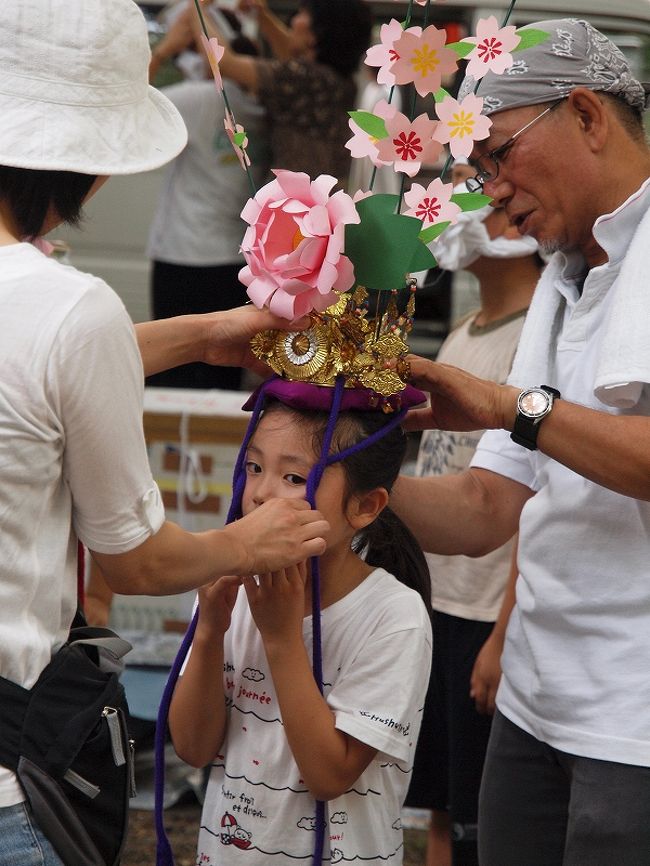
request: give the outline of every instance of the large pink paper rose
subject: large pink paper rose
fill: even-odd
[[[283,318],[293,320],[312,311],[322,311],[338,299],[335,293],[349,290],[354,284],[353,264],[343,253],[345,224],[361,222],[351,197],[342,191],[329,195],[337,181],[333,176],[321,175],[312,182],[307,174],[275,169],[276,178],[264,186],[246,204],[240,216],[249,224],[240,247],[248,264],[239,273],[240,280],[247,288],[247,294],[258,308],[266,307]]]

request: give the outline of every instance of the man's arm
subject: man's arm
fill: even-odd
[[[650,500],[650,418],[630,415],[613,415],[560,399],[555,402],[551,414],[542,421],[538,439],[539,450],[583,477],[615,492],[641,500]],[[454,367],[413,357],[411,361],[412,383],[431,393],[431,407],[410,413],[407,422],[409,429],[424,429],[428,428],[452,430],[498,429],[513,430],[519,389],[482,380]]]
[[[471,468],[461,474],[419,478],[400,475],[391,493],[390,506],[407,525],[425,551],[449,555],[462,554],[475,557],[483,555],[501,546],[516,533],[522,508],[534,492],[523,484],[487,470]]]

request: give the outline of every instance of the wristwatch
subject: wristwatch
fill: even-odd
[[[518,444],[530,450],[536,450],[538,433],[541,422],[551,411],[555,399],[561,397],[560,392],[551,386],[545,385],[523,390],[519,395],[517,401],[517,413],[511,435],[511,439]]]

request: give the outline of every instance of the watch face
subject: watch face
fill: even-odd
[[[527,415],[534,418],[541,416],[547,411],[550,401],[548,394],[540,390],[531,390],[521,395],[519,401],[521,411]]]

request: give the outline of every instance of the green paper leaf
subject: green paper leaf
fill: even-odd
[[[463,59],[464,58],[471,53],[472,50],[476,47],[475,44],[462,41],[448,44],[445,47],[455,52],[459,58]]]
[[[488,196],[477,192],[475,193],[459,193],[451,196],[451,201],[458,205],[462,211],[471,211],[479,209],[489,204],[493,200]]]
[[[437,103],[442,101],[446,98],[450,96],[449,92],[443,88],[441,88],[433,94],[434,101]]]
[[[520,38],[520,43],[511,51],[513,53],[533,47],[547,40],[550,34],[547,32],[539,29],[531,28],[524,28],[514,31]]]
[[[364,132],[376,140],[380,140],[388,137],[388,132],[384,120],[370,112],[360,110],[347,112],[351,118],[360,128]]]
[[[432,254],[419,238],[422,223],[419,219],[396,213],[399,202],[398,195],[378,194],[359,201],[356,206],[361,219],[359,224],[347,225],[345,231],[345,253],[353,263],[356,282],[370,290],[380,291],[401,288],[404,284],[406,274],[435,266],[435,260]]]
[[[241,132],[237,132],[233,134],[233,139],[234,144],[241,149],[246,139],[246,131]]]
[[[419,238],[422,243],[427,244],[437,238],[451,224],[450,221],[444,221],[432,225],[420,232]]]

